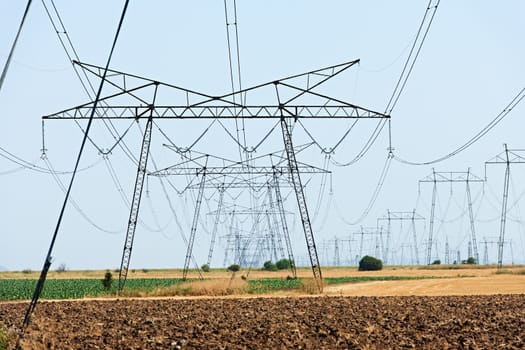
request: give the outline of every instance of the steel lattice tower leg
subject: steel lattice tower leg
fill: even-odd
[[[391,229],[391,222],[390,211],[388,211],[388,222],[387,233],[386,244],[385,253],[384,264],[386,265],[388,262],[389,249],[390,245]]]
[[[217,231],[220,217],[223,203],[224,194],[225,190],[224,187],[220,187],[222,188],[219,188],[219,199],[217,211],[214,223],[211,240],[210,247],[207,260],[207,265],[211,267],[211,262],[214,248],[215,244]]]
[[[273,175],[273,183],[276,197],[277,207],[279,213],[284,237],[287,250],[288,258],[290,261],[290,266],[293,278],[297,278],[297,273],[296,264],[294,259],[292,247],[288,228],[284,208],[284,206],[280,189],[279,182],[276,172],[274,170]]]
[[[449,264],[450,262],[450,250],[448,241],[448,237],[446,237],[445,250],[445,264]]]
[[[429,234],[427,252],[427,265],[431,265],[431,256],[432,246],[433,240],[432,242],[433,237],[434,219],[435,205],[437,188],[437,184],[435,175],[435,171],[433,170],[434,177],[434,181],[432,198],[431,213],[429,229]]]
[[[144,182],[151,140],[152,126],[152,118],[150,117],[147,122],[143,138],[135,185],[134,190],[133,199],[131,204],[130,213],[125,241],[119,274],[119,284],[118,288],[120,292],[125,284],[127,276],[131,255],[136,227]]]
[[[203,197],[206,173],[205,167],[204,169],[199,187],[195,206],[195,210],[190,233],[185,261],[184,265],[183,274],[183,280],[187,280],[186,279],[188,272],[190,262],[193,252],[193,246],[195,238],[198,221],[200,213],[200,209]]]
[[[270,218],[270,212],[266,211],[265,215],[266,215],[267,220],[268,224],[268,233],[267,237],[269,238],[268,241],[271,246],[270,247],[270,257],[272,257],[272,254],[276,262],[277,262],[279,258],[278,255],[277,251],[276,234]]]
[[[476,264],[479,264],[479,255],[477,246],[477,242],[475,230],[474,218],[470,188],[469,182],[467,176],[466,187],[466,188],[468,203],[469,214],[472,240],[473,252]]]
[[[339,266],[341,265],[340,262],[339,247],[338,240],[339,239],[335,238],[334,245],[334,266]]]
[[[414,245],[414,249],[416,265],[419,265],[419,257],[417,243],[416,227],[415,222],[415,210],[414,208],[412,215],[411,223],[412,225],[412,230]]]
[[[277,248],[279,252],[279,258],[285,258],[283,245],[282,240],[282,238],[279,231],[279,227],[277,217],[275,211],[275,205],[272,193],[272,185],[268,186],[268,198],[270,211],[271,212],[266,215],[271,215],[272,223],[272,227],[275,233],[277,240]],[[270,218],[268,219],[269,223],[269,227],[270,225]]]
[[[306,241],[308,251],[314,278],[320,293],[323,289],[322,280],[322,274],[320,265],[313,232],[301,181],[293,146],[291,133],[287,122],[283,115],[281,118],[281,125],[283,136],[284,144],[287,155],[290,176],[292,179],[300,213]]]
[[[502,207],[500,227],[500,233],[498,243],[498,269],[502,268],[503,252],[504,241],[506,221],[507,211],[508,193],[509,189],[510,167],[510,162],[508,156],[508,152],[507,145],[505,145],[506,159],[506,166],[504,182],[503,198]]]

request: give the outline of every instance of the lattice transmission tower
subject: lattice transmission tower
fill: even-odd
[[[112,89],[111,93],[101,98],[98,104],[90,102],[42,117],[46,120],[88,120],[93,111],[95,120],[146,120],[146,125],[141,146],[134,189],[119,275],[119,288],[122,289],[126,280],[132,250],[144,181],[147,170],[152,131],[153,120],[227,119],[247,121],[255,119],[275,119],[280,123],[286,159],[286,170],[293,185],[312,270],[318,289],[322,292],[322,275],[313,232],[302,182],[300,165],[297,160],[292,135],[293,124],[299,119],[319,119],[327,121],[334,119],[389,119],[390,116],[320,93],[317,88],[327,81],[343,72],[359,62],[356,60],[276,80],[220,96],[215,96],[115,70],[108,70],[107,75],[104,74],[104,68],[80,62],[74,62],[87,73],[105,80],[105,85]],[[200,175],[201,179],[199,190],[204,189],[205,183],[204,179],[209,175],[209,169],[204,169]],[[253,100],[261,102],[252,105],[245,102]],[[192,243],[190,239],[188,247],[190,251]],[[187,254],[185,266],[189,259]]]

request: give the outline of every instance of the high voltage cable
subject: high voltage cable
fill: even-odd
[[[0,77],[0,90],[1,92],[11,61],[12,57],[14,53],[18,40],[24,24],[29,11],[32,0],[28,0],[23,16],[16,35],[10,50],[8,57],[6,61]]]
[[[21,336],[18,340],[17,347],[19,346],[19,342],[23,335],[25,330],[30,323],[31,315],[35,308],[39,298],[45,282],[47,274],[52,262],[52,253],[54,246],[71,192],[80,162],[86,143],[88,134],[94,118],[97,105],[99,101],[109,67],[125,17],[129,2],[129,0],[125,0],[122,12],[111,48],[103,74],[93,105],[86,129],[78,154],[73,171],[62,206],[46,257],[43,267],[30,304],[26,312],[24,319]]]
[[[489,132],[507,116],[525,97],[525,87],[520,90],[518,94],[514,96],[512,100],[507,104],[501,112],[484,127],[475,135],[471,138],[465,143],[453,151],[448,154],[430,161],[422,162],[415,162],[406,160],[396,155],[393,156],[399,162],[410,165],[429,165],[437,163],[448,159],[456,155],[465,150],[475,143],[483,137]]]
[[[391,113],[405,87],[422,47],[428,33],[438,7],[440,0],[437,0],[436,4],[432,6],[434,0],[430,0],[428,4],[424,15],[408,57],[397,83],[386,107],[385,112]],[[370,138],[355,158],[346,163],[340,163],[333,160],[335,166],[349,166],[360,160],[370,149],[376,141],[387,122],[389,127],[389,152],[378,182],[367,207],[357,220],[350,222],[342,220],[348,224],[354,225],[366,218],[374,205],[381,191],[390,167],[391,161],[394,157],[391,138],[390,120],[380,120]],[[428,13],[432,8],[433,11],[421,41],[414,57],[413,55],[414,51],[427,19]],[[409,67],[408,72],[406,67]]]
[[[73,61],[81,61],[63,21],[53,0],[50,0],[51,6],[58,21],[58,24],[57,24],[44,0],[42,1],[45,11],[64,51],[69,61],[85,92],[91,100],[96,93],[96,91],[85,70],[82,70],[82,75]],[[113,149],[118,145],[129,159],[136,165],[138,165],[138,161],[123,140],[123,136],[120,136],[118,131],[111,120],[108,120],[102,117],[102,121],[111,135],[116,140],[116,144],[110,148]],[[91,143],[100,153],[104,153],[91,138],[87,138]],[[78,127],[83,131],[83,130],[78,121],[75,121]],[[100,102],[106,104],[105,100]],[[65,38],[65,40],[63,39],[61,33]],[[97,110],[97,115],[99,115]]]
[[[235,44],[236,48],[235,52],[236,54],[237,74],[239,89],[237,90],[241,91],[242,89],[241,69],[240,62],[240,55],[238,33],[236,0],[233,0],[234,8],[234,22],[230,23],[229,19],[228,12],[227,0],[224,0],[224,8],[227,40],[228,56],[230,72],[230,81],[231,83],[233,103],[235,104],[235,93],[236,91],[235,86],[234,69],[234,65],[232,57],[232,53],[230,37],[230,31],[229,26],[232,25],[235,27]],[[237,118],[235,118],[236,132],[237,136],[236,140],[239,145],[239,156],[242,161],[242,156],[238,122]],[[241,118],[242,124],[243,139],[242,148],[246,149],[246,136],[245,131],[244,118]],[[243,105],[242,95],[240,95],[240,104]]]
[[[69,201],[76,210],[87,222],[98,230],[110,234],[116,234],[124,232],[124,229],[112,230],[104,228],[96,223],[94,220],[92,220],[72,197],[69,197]],[[60,189],[65,195],[66,191],[66,187],[62,181],[58,176],[49,160],[45,154],[42,158],[46,165],[49,169],[50,173]]]
[[[403,69],[394,89],[394,90],[385,109],[385,113],[391,114],[391,113],[404,89],[415,64],[432,23],[440,2],[440,0],[436,1],[435,5],[431,4],[436,0],[429,0],[426,10],[418,30],[409,54],[405,63]],[[417,49],[414,57],[413,55],[415,49],[426,22],[428,14],[432,9],[432,13],[430,19],[426,25],[426,29]]]
[[[347,220],[341,213],[336,201],[335,204],[336,211],[343,222],[348,225],[355,225],[359,223],[367,217],[374,205],[380,193],[385,181],[389,171],[392,159],[390,152],[387,157],[382,170],[377,184],[372,195],[372,196],[363,212],[356,220],[352,221]]]
[[[50,170],[44,167],[39,166],[34,163],[36,162],[30,162],[23,159],[8,151],[4,148],[0,146],[0,156],[10,161],[11,162],[16,164],[25,169],[47,174],[51,174]],[[92,168],[100,163],[101,158],[93,163],[83,168],[78,169],[77,172],[81,172]],[[71,174],[73,171],[60,171],[54,170],[54,173],[61,175]]]

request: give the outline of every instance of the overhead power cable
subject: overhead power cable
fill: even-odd
[[[427,7],[415,38],[408,56],[400,76],[397,82],[393,92],[385,109],[385,113],[391,114],[401,94],[404,89],[416,62],[428,33],[440,2],[440,0],[429,0]],[[429,16],[429,11],[432,14]],[[424,32],[423,36],[420,34]]]
[[[112,230],[104,228],[96,223],[96,222],[89,217],[73,198],[74,197],[69,197],[69,201],[76,210],[87,222],[98,230],[110,234],[116,234],[124,232],[124,229]],[[45,154],[44,154],[42,158],[49,170],[53,178],[62,192],[65,194],[66,192],[66,188],[64,184],[55,171],[51,163]]]
[[[42,290],[50,267],[52,262],[52,254],[65,211],[79,166],[86,143],[88,135],[102,91],[109,67],[125,17],[129,2],[129,0],[126,0],[124,4],[121,16],[103,74],[96,96],[93,102],[93,106],[90,115],[77,157],[74,168],[60,212],[57,222],[38,282],[31,301],[25,315],[23,324],[22,333],[20,339],[30,322],[32,312],[34,311]]]
[[[10,50],[8,57],[6,61],[0,77],[0,92],[2,88],[11,62],[11,60],[13,55],[19,38],[21,32],[27,16],[29,12],[30,6],[33,0],[29,0],[27,3],[23,16],[16,35]]]
[[[37,165],[35,161],[30,162],[23,159],[10,152],[4,148],[0,146],[0,157],[1,157],[21,167],[21,168],[47,174],[51,174],[50,169]],[[93,163],[83,168],[77,170],[77,172],[81,172],[92,168],[101,162],[101,158]],[[64,175],[73,173],[71,171],[60,171],[54,170],[54,174]]]
[[[96,95],[96,90],[85,70],[80,70],[74,63],[74,61],[81,61],[58,10],[53,0],[42,0],[42,4],[63,49],[80,83],[87,96],[91,99]],[[121,136],[111,119],[101,118],[103,123],[106,127],[113,138],[116,142],[114,146],[109,148],[112,149],[118,145],[126,156],[136,165],[138,165],[138,161],[129,148],[123,140],[124,135]],[[100,147],[90,138],[87,140],[96,148],[99,153],[104,153]],[[80,128],[83,133],[85,132],[77,120],[75,121],[76,125]],[[50,6],[46,5],[46,1],[50,1]],[[100,103],[106,104],[103,100]]]
[[[507,104],[501,112],[484,127],[475,135],[462,145],[453,151],[443,156],[430,161],[422,162],[415,162],[406,160],[396,155],[393,157],[398,161],[405,164],[412,165],[429,165],[437,163],[448,159],[456,155],[465,150],[471,146],[487,134],[505,118],[525,97],[525,87],[520,90],[518,94],[514,96],[512,100]]]
[[[368,215],[373,207],[381,191],[389,171],[392,159],[392,154],[388,152],[387,158],[385,162],[379,178],[378,182],[370,199],[367,206],[362,213],[356,220],[352,221],[347,220],[342,214],[339,210],[337,203],[335,203],[336,209],[339,215],[341,220],[348,225],[354,225],[358,224],[364,220]]]

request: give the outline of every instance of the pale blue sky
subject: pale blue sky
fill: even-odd
[[[452,151],[492,120],[525,84],[525,33],[525,4],[521,1],[443,1],[440,6],[412,75],[392,115],[393,146],[400,157],[415,161],[428,161]],[[349,102],[383,112],[422,18],[427,1],[238,1],[237,5],[243,87],[359,58],[361,62],[328,87],[330,93]],[[132,1],[110,67],[212,94],[228,93],[230,86],[223,1]],[[41,116],[88,102],[39,0],[34,1],[0,96],[1,117],[0,146],[41,166]],[[114,268],[119,266],[128,211],[109,175],[105,162],[93,147],[88,147],[81,164],[96,166],[79,174],[72,196],[90,219],[115,235],[95,229],[70,205],[54,251],[54,267],[63,262],[70,268]],[[41,268],[64,196],[50,175],[24,170],[0,176],[1,247],[0,265],[13,270]],[[339,168],[331,165],[333,192],[332,200],[327,188],[313,224],[318,245],[337,236],[344,239],[360,228],[345,224],[361,215],[375,187],[387,153],[388,137],[384,131],[366,157],[351,167]],[[150,197],[142,202],[141,215],[146,226],[138,226],[131,268],[182,266],[186,252],[159,185],[151,181]],[[54,1],[82,61],[104,66],[123,2],[119,1],[58,1]],[[484,162],[502,151],[504,142],[511,148],[525,148],[522,134],[524,106],[520,105],[484,139],[452,159],[433,166],[439,171],[465,171],[469,168],[479,176],[484,176]],[[418,180],[431,173],[431,167],[415,167],[393,162],[383,189],[370,215],[360,224],[371,227],[387,211],[412,211],[418,197]],[[445,239],[465,257],[467,224],[463,187],[442,186],[435,215],[444,220],[436,234],[441,259]],[[491,166],[484,196],[478,186],[472,188],[477,216],[478,240],[497,236],[499,229],[499,203],[503,181],[503,167]],[[46,122],[46,149],[55,169],[71,169],[82,137],[77,127],[70,121]],[[25,6],[25,1],[0,1],[0,63],[3,67]],[[207,126],[207,122],[161,123],[178,145],[187,146]],[[338,163],[352,159],[369,135],[373,125],[362,122],[333,157]],[[327,148],[345,131],[350,122],[325,122],[304,122]],[[110,157],[127,197],[131,197],[136,168],[122,153],[116,150]],[[523,228],[516,221],[520,220],[519,203],[509,215],[508,237],[513,241],[514,261],[524,262]],[[215,127],[198,151],[214,153],[220,144],[222,154],[236,154],[228,136]],[[193,205],[191,196],[170,192],[184,229],[188,235]],[[161,168],[178,162],[176,155],[161,145],[167,141],[154,130],[153,156]],[[289,218],[295,254],[299,263],[307,255],[298,215]],[[210,235],[199,227],[195,251],[198,262],[204,263]],[[307,193],[311,215],[316,210],[321,176],[317,176],[308,184]],[[512,203],[525,189],[519,179],[525,175],[525,166],[513,167]],[[428,218],[432,186],[422,184],[418,212]],[[250,145],[274,124],[260,122],[247,126]],[[113,142],[100,123],[93,128],[92,137],[105,149]],[[298,159],[323,167],[324,156],[313,148]],[[133,127],[125,141],[137,155],[140,144],[139,128]],[[260,154],[282,148],[282,139],[278,128]],[[406,243],[406,227],[395,229],[392,249]],[[217,196],[207,192],[203,213],[215,209]],[[225,240],[220,241],[213,265],[222,265]],[[17,166],[0,157],[0,174]],[[308,137],[297,128],[296,144],[308,142]],[[419,234],[422,258],[427,233],[421,228]],[[209,232],[214,218],[203,214],[203,224]],[[296,212],[295,199],[290,195],[286,208]],[[322,263],[327,263],[329,253],[320,253]],[[124,121],[116,126],[122,131],[130,125]],[[495,262],[495,249],[493,245],[490,259]],[[373,242],[364,248],[373,253]]]

